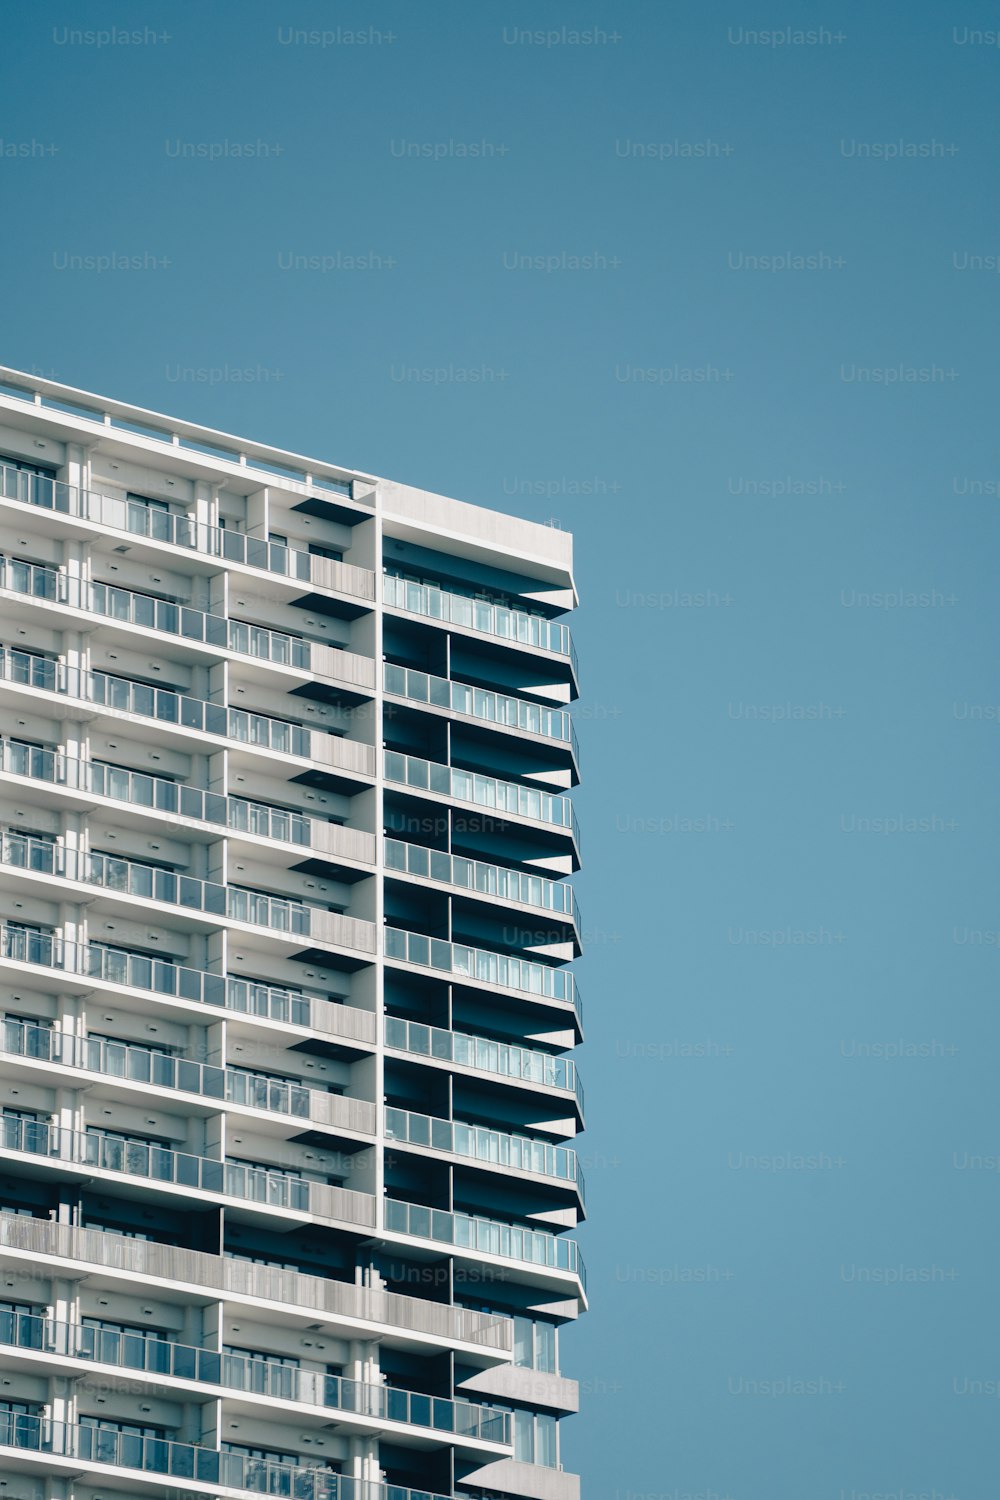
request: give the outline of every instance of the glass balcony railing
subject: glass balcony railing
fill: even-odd
[[[200,1481],[240,1491],[292,1500],[449,1500],[437,1493],[373,1481],[340,1476],[324,1468],[299,1466],[176,1441],[170,1438],[120,1430],[117,1425],[96,1420],[76,1425],[50,1421],[41,1415],[0,1410],[0,1446],[16,1450],[19,1456],[32,1453],[70,1458],[82,1463],[108,1465],[132,1471]]]
[[[284,1171],[236,1161],[197,1156],[109,1130],[91,1128],[84,1132],[69,1130],[39,1119],[0,1114],[0,1148],[74,1166],[107,1171],[175,1187],[183,1187],[266,1206],[370,1225],[372,1202],[370,1195],[339,1189]]]
[[[397,1387],[372,1385],[272,1361],[196,1347],[135,1332],[68,1323],[43,1316],[0,1309],[0,1346],[39,1351],[68,1359],[92,1361],[122,1369],[212,1385],[286,1401],[325,1407],[378,1420],[411,1425],[469,1439],[510,1445],[510,1417],[508,1411],[465,1401],[435,1397]]]
[[[197,1094],[201,1097],[307,1119],[311,1118],[313,1091],[303,1085],[155,1051],[140,1045],[97,1037],[79,1037],[54,1028],[6,1018],[0,1025],[0,1049],[6,1054],[99,1073],[113,1079]]]
[[[387,926],[384,930],[384,956],[436,969],[495,986],[500,986],[569,1003],[582,1015],[582,1005],[572,972],[491,951],[466,946]]]
[[[513,1044],[430,1026],[388,1015],[385,1019],[385,1043],[389,1047],[415,1055],[437,1059],[516,1080],[553,1088],[574,1094],[583,1110],[583,1092],[574,1060]]]
[[[110,497],[0,464],[0,498],[17,501],[140,537],[148,538],[184,549],[350,595],[367,602],[375,599],[375,577],[370,570],[330,559],[238,531],[197,522],[183,514],[160,509],[138,501]]]
[[[384,666],[384,687],[386,692],[418,702],[446,709],[506,728],[511,728],[541,736],[571,746],[574,756],[578,756],[578,745],[570,714],[566,711],[543,707],[527,700],[483,689],[386,662]]]
[[[87,979],[138,989],[158,996],[215,1006],[240,1014],[302,1027],[339,1038],[368,1042],[374,1042],[374,1020],[370,1012],[314,994],[234,976],[192,969],[165,959],[99,944],[83,945],[62,939],[53,932],[32,930],[9,924],[0,928],[0,959],[50,968]]]
[[[110,892],[125,894],[154,903],[163,903],[264,928],[271,932],[325,942],[366,943],[366,951],[374,951],[374,926],[353,919],[341,920],[341,915],[287,898],[225,885],[134,861],[98,853],[85,854],[52,841],[15,833],[0,834],[0,863],[98,887]]]
[[[196,643],[209,645],[281,664],[307,669],[310,664],[310,642],[295,636],[253,625],[119,586],[84,580],[55,568],[27,563],[16,559],[0,558],[0,588],[100,615],[117,622],[140,626]]]
[[[433,762],[387,749],[384,754],[384,774],[388,781],[449,796],[483,807],[513,814],[570,830],[578,842],[578,825],[570,798]]]
[[[131,804],[212,824],[223,829],[328,852],[329,830],[334,829],[333,841],[344,845],[343,853],[368,863],[374,863],[374,839],[371,834],[240,797],[229,797],[144,773],[102,763],[79,760],[55,750],[15,740],[0,738],[0,770]]]
[[[510,1418],[508,1412],[472,1403],[430,1396],[394,1387],[366,1384],[341,1377],[297,1369],[271,1361],[223,1353],[219,1383],[231,1389],[263,1395],[279,1400],[298,1401],[385,1421],[403,1423],[476,1440],[504,1444],[510,1443]]]
[[[556,913],[579,923],[579,914],[572,886],[502,866],[469,859],[386,837],[384,841],[384,857],[387,868],[480,894]]]
[[[29,651],[0,648],[0,676],[5,681],[61,694],[100,706],[248,744],[302,757],[310,757],[311,730],[286,721],[197,699],[168,688],[157,687],[101,671],[83,671]]]
[[[577,1242],[560,1238],[549,1232],[441,1210],[388,1198],[385,1202],[385,1227],[389,1231],[526,1263],[569,1272],[578,1276],[585,1290],[586,1284],[585,1271]]]
[[[11,961],[37,965],[169,997],[203,1003],[297,1025],[311,1025],[313,998],[294,990],[185,967],[169,959],[150,956],[98,944],[80,944],[60,938],[56,933],[8,925],[0,927],[0,957]]]
[[[577,1186],[583,1199],[584,1185],[575,1150],[517,1134],[511,1134],[461,1122],[454,1122],[387,1106],[385,1113],[385,1130],[388,1139],[460,1156],[488,1165],[527,1172]]]
[[[225,1297],[273,1301],[311,1322],[318,1314],[324,1318],[349,1318],[455,1342],[467,1342],[510,1354],[513,1329],[509,1318],[339,1280],[286,1267],[186,1249],[157,1242],[125,1238],[114,1233],[0,1213],[0,1245],[21,1251],[35,1261],[74,1261],[129,1274],[138,1282],[180,1282],[221,1293]]]
[[[477,599],[426,584],[411,581],[386,572],[383,576],[383,600],[388,605],[433,619],[466,627],[501,639],[569,656],[576,674],[577,660],[569,629],[566,625],[523,611]]]

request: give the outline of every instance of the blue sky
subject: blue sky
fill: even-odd
[[[984,1500],[995,1484],[995,1405],[975,1382],[997,1383],[997,999],[995,564],[1000,496],[997,422],[996,8],[980,4],[742,6],[716,3],[345,3],[135,2],[8,6],[2,19],[3,363],[573,530],[584,606],[574,630],[584,668],[581,902],[588,928],[585,1164],[592,1221],[584,1232],[594,1312],[564,1339],[565,1365],[584,1382],[586,1416],[565,1423],[564,1462],[584,1474],[584,1500],[703,1496],[780,1500],[893,1491]],[[115,27],[141,36],[98,45]]]

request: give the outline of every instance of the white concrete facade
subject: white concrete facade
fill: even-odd
[[[0,368],[0,1469],[15,1500],[163,1500],[280,1495],[300,1500],[579,1500],[579,1480],[560,1465],[559,1422],[578,1408],[578,1386],[559,1366],[559,1329],[586,1307],[584,1269],[571,1231],[583,1216],[584,1183],[572,1142],[584,1119],[572,1049],[582,1037],[581,1003],[570,964],[579,952],[579,917],[569,882],[580,855],[571,797],[579,762],[569,711],[578,679],[565,613],[575,606],[571,540],[565,533]]]

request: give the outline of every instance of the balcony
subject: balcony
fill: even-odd
[[[551,912],[568,919],[578,926],[580,917],[572,886],[495,864],[473,860],[385,837],[383,845],[386,870],[396,871],[502,901]]]
[[[278,665],[306,671],[311,669],[311,643],[300,637],[235,620],[114,585],[91,582],[50,567],[27,563],[16,559],[0,558],[0,588],[12,593],[89,612],[111,620],[174,636],[186,642],[211,646]]]
[[[385,1046],[414,1055],[444,1061],[513,1080],[561,1090],[573,1094],[583,1114],[583,1091],[575,1063],[569,1059],[517,1045],[429,1026],[387,1015],[385,1019]]]
[[[0,959],[52,969],[84,980],[119,985],[162,997],[215,1006],[240,1014],[312,1030],[340,1039],[375,1044],[375,1019],[372,1013],[288,987],[274,986],[235,976],[192,969],[172,962],[101,945],[78,944],[53,934],[8,925],[0,928]]]
[[[60,694],[79,701],[223,739],[242,745],[335,765],[344,770],[370,774],[361,767],[373,764],[373,752],[370,746],[287,721],[194,698],[171,689],[157,687],[100,671],[85,671],[29,651],[0,647],[0,679],[17,685]]]
[[[566,625],[521,611],[405,579],[388,573],[383,573],[383,600],[385,604],[432,620],[458,625],[504,641],[552,652],[567,657],[577,676],[577,659],[570,632]]]
[[[111,1080],[196,1094],[200,1099],[276,1113],[316,1124],[373,1135],[376,1127],[376,1107],[368,1101],[334,1094],[239,1069],[232,1069],[158,1052],[139,1045],[93,1037],[81,1037],[49,1027],[9,1019],[0,1023],[0,1056],[17,1057],[101,1075]]]
[[[251,1167],[238,1162],[197,1156],[94,1128],[81,1133],[39,1120],[0,1116],[0,1146],[4,1151],[30,1155],[32,1159],[84,1169],[105,1171],[167,1186],[185,1188],[270,1208],[312,1215],[364,1228],[374,1226],[374,1198],[370,1195],[260,1167]]]
[[[584,1179],[575,1150],[518,1134],[511,1134],[468,1123],[450,1121],[387,1106],[385,1113],[385,1131],[387,1139],[465,1158],[502,1171],[521,1171],[576,1187],[582,1205],[585,1195]]]
[[[97,1230],[79,1228],[55,1222],[0,1214],[0,1246],[34,1260],[50,1258],[119,1273],[125,1277],[193,1286],[201,1293],[211,1289],[221,1296],[270,1302],[336,1321],[344,1318],[363,1324],[375,1324],[446,1341],[455,1341],[509,1355],[512,1348],[513,1324],[507,1318],[296,1271],[152,1242],[133,1240]]]
[[[500,728],[511,729],[555,742],[571,750],[574,762],[578,762],[579,754],[577,739],[570,714],[566,711],[543,707],[531,701],[470,686],[452,679],[439,677],[386,662],[383,669],[385,691],[414,703],[424,704],[467,716]]]
[[[507,1411],[459,1399],[434,1397],[396,1387],[369,1384],[266,1360],[104,1329],[59,1321],[45,1316],[0,1310],[0,1346],[107,1365],[123,1370],[220,1387],[231,1391],[344,1412],[381,1422],[410,1425],[474,1442],[510,1446],[510,1417]]]
[[[162,1438],[119,1432],[108,1426],[51,1422],[39,1416],[0,1411],[0,1447],[14,1451],[17,1457],[34,1454],[72,1460],[73,1464],[106,1465],[143,1475],[198,1481],[253,1494],[290,1497],[300,1500],[449,1500],[430,1492],[336,1475],[325,1469],[291,1465]],[[54,1478],[65,1472],[61,1466],[48,1471]]]
[[[573,804],[569,798],[392,751],[384,751],[384,774],[387,781],[450,797],[488,809],[510,814],[571,832],[575,843],[579,843],[579,831]]]
[[[95,796],[105,797],[170,816],[179,816],[213,825],[220,829],[312,849],[318,852],[374,864],[376,843],[372,834],[240,797],[228,797],[148,774],[66,756],[60,752],[6,738],[0,740],[0,772],[21,776]],[[355,743],[336,740],[337,745]]]
[[[384,930],[384,952],[387,957],[454,975],[460,983],[462,978],[572,1005],[582,1025],[582,1002],[572,972],[489,950],[474,948],[387,926]]]
[[[110,497],[0,464],[0,499],[12,500],[137,537],[145,538],[206,556],[274,574],[318,588],[341,593],[366,603],[375,601],[375,576],[370,570],[315,555],[233,530],[196,522],[184,515],[160,511],[140,503]]]
[[[26,835],[5,833],[0,836],[0,863],[136,898],[146,902],[180,907],[201,914],[265,928],[269,932],[327,945],[347,947],[372,955],[375,951],[375,929],[372,923],[297,901],[213,882],[121,858],[96,853],[86,854],[61,844]]]
[[[432,1241],[470,1251],[477,1255],[488,1254],[530,1265],[567,1272],[578,1277],[585,1292],[586,1286],[585,1268],[576,1241],[559,1238],[547,1231],[533,1229],[387,1198],[384,1202],[385,1226],[386,1231]]]

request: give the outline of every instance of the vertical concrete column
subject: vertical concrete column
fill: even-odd
[[[71,1158],[78,1142],[62,1138],[64,1132],[82,1132],[84,1128],[84,1090],[59,1086],[55,1092],[55,1107],[53,1113],[53,1124],[57,1126],[60,1132],[60,1155],[67,1159]]]
[[[374,1181],[371,1188],[375,1201],[376,1230],[384,1226],[386,1197],[385,1144],[385,965],[384,961],[385,889],[384,832],[385,823],[384,738],[384,620],[381,602],[380,588],[383,535],[378,492],[368,540],[373,552],[372,565],[376,572],[376,597],[372,620],[373,637],[372,650],[375,666],[375,694],[368,709],[376,716],[371,736],[375,749],[375,780],[372,830],[375,836],[375,874],[374,909],[371,915],[375,925],[376,952],[374,970],[375,987],[374,1004],[376,1023],[375,1073],[373,1095],[376,1106]]]

